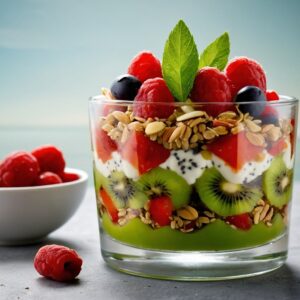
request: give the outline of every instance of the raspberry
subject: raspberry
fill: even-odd
[[[46,145],[38,148],[32,151],[32,155],[35,156],[39,163],[41,171],[43,172],[48,171],[56,173],[59,173],[63,171],[65,167],[65,161],[63,155],[63,153],[59,149],[54,146],[50,145]]]
[[[40,248],[35,256],[34,261],[34,266],[38,273],[47,278],[58,281],[68,281],[72,280],[80,273],[82,264],[82,260],[75,250],[63,246],[52,244],[54,245],[47,245]]]
[[[172,201],[168,196],[161,196],[154,199],[151,199],[149,205],[149,211],[152,219],[161,226],[165,226],[169,224],[170,224],[170,216],[171,218],[173,208]]]
[[[39,171],[40,171],[39,167],[38,162],[34,156],[27,152],[19,151],[20,152],[15,152],[6,157],[0,165],[0,186],[5,187],[17,187],[32,186],[35,182],[38,176]]]
[[[216,68],[210,67],[204,67],[198,71],[195,79],[193,88],[191,92],[191,99],[195,102],[232,102],[232,97],[230,83],[225,74],[221,72]],[[203,108],[210,114],[215,116],[225,110],[229,109],[229,105],[207,105]]]
[[[75,173],[65,172],[63,172],[59,174],[59,176],[62,180],[64,182],[70,182],[78,180],[81,177]]]
[[[160,61],[150,52],[148,51],[143,51],[138,54],[138,55],[134,57],[130,64],[128,68],[128,74],[132,75],[139,79],[142,83],[148,79],[158,77],[162,78],[162,74],[161,65]]]
[[[162,78],[158,78],[149,79],[144,82],[141,87],[134,101],[134,106],[133,110],[135,115],[146,119],[152,117],[164,118],[168,118],[172,114],[174,110],[174,99],[165,82]],[[155,103],[160,102],[160,104]],[[165,105],[161,103],[166,103]],[[145,103],[138,103],[143,102]]]
[[[266,97],[268,101],[270,101],[279,100],[279,96],[276,91],[272,90],[267,90],[266,93]]]
[[[255,86],[259,88],[264,92],[266,92],[266,76],[264,71],[262,67],[259,63],[254,60],[250,59],[246,57],[237,57],[229,62],[226,68],[225,72],[227,76],[231,81],[232,85],[232,95],[235,96],[240,89],[246,86]]]
[[[40,186],[45,185],[49,185],[62,183],[63,182],[61,178],[56,174],[52,172],[44,172],[40,174],[37,180],[36,185]]]

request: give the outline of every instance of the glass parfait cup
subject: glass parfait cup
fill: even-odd
[[[268,272],[281,266],[287,258],[290,208],[291,204],[297,121],[298,100],[282,95],[279,101],[265,102],[221,103],[148,103],[106,99],[103,95],[90,98],[89,105],[95,188],[97,203],[102,256],[111,268],[135,275],[173,280],[210,280],[245,277]],[[145,119],[138,116],[141,106],[154,111],[171,109],[172,113],[167,119],[151,118]]]

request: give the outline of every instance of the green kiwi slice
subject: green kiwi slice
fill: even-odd
[[[113,171],[107,179],[104,184],[103,183],[104,188],[111,197],[113,201],[117,208],[122,208],[129,207],[135,209],[142,208],[148,199],[148,198],[144,192],[140,191],[136,183],[132,180],[126,177],[124,173],[119,171]]]
[[[158,167],[142,175],[138,181],[138,184],[140,188],[150,199],[153,198],[164,195],[168,196],[171,198],[174,208],[177,209],[187,205],[189,201],[190,196],[192,189],[190,185],[179,175],[175,172],[170,170],[163,169]]]
[[[250,187],[244,186],[246,185],[232,183],[226,180],[216,168],[210,168],[205,171],[200,178],[198,178],[195,184],[196,189],[203,203],[210,209],[221,216],[227,216],[236,215],[244,213],[249,212],[253,209],[257,202],[262,196],[262,192],[258,188]]]
[[[263,175],[263,189],[267,199],[271,202],[270,203],[279,208],[281,208],[290,201],[291,197],[292,189],[292,184],[293,174],[292,170],[288,169],[285,164],[283,160],[282,156],[277,156],[272,162],[270,166],[267,171]]]

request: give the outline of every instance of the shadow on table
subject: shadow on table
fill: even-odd
[[[109,276],[119,287],[116,293],[120,290],[120,295],[115,296],[121,296],[121,292],[127,290],[127,297],[131,299],[141,299],[143,294],[143,299],[153,299],[150,295],[162,295],[162,299],[196,299],[196,297],[203,299],[220,299],[224,300],[228,299],[232,300],[237,299],[265,299],[279,300],[288,299],[300,299],[300,272],[287,264],[280,268],[270,273],[254,277],[234,280],[211,282],[190,282],[168,281],[140,278],[129,275],[118,273],[117,271],[111,270],[106,266],[107,271],[112,276]]]

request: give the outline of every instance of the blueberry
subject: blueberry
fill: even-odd
[[[133,100],[138,92],[139,89],[141,85],[141,83],[137,78],[133,76],[128,74],[125,74],[120,76],[115,79],[111,86],[111,92],[114,97],[115,98],[119,100]]]
[[[255,104],[240,104],[239,108],[241,112],[246,113],[248,112],[251,116],[256,117],[258,117],[263,111],[265,107],[266,103],[266,99],[265,95],[263,91],[257,87],[253,86],[247,86],[240,89],[235,98],[235,102],[239,103],[240,102],[258,102]]]
[[[262,124],[274,124],[275,126],[279,126],[279,120],[277,115],[269,114],[267,115],[262,115],[261,118]]]

